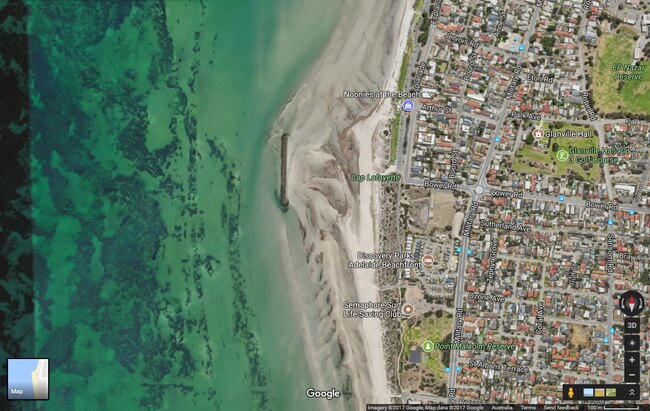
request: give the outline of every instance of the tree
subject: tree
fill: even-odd
[[[555,42],[555,37],[553,36],[545,36],[541,39],[541,43],[545,54],[549,55],[552,53]]]
[[[556,142],[555,141],[552,145],[552,150],[553,152],[557,152],[559,149],[559,144]]]
[[[525,141],[526,144],[531,145],[532,145],[534,141],[534,137],[533,137],[532,133],[529,133],[526,138]]]
[[[425,12],[424,14],[423,12],[422,17],[423,17],[420,26],[420,31],[423,32],[428,32],[428,31],[430,27],[430,20]]]

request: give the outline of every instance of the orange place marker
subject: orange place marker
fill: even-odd
[[[431,267],[433,264],[434,259],[432,255],[424,255],[422,258],[422,262],[424,266]]]
[[[414,310],[414,308],[412,304],[404,304],[402,307],[402,313],[407,316],[409,316],[413,314]]]

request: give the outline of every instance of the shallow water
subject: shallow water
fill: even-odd
[[[268,128],[326,42],[337,19],[341,3],[312,0],[154,2],[32,2],[30,57],[33,138],[31,166],[34,231],[35,356],[50,358],[50,401],[39,403],[38,409],[91,409],[114,410],[157,409],[240,410],[299,410],[316,408],[303,394],[312,381],[302,345],[299,314],[294,312],[283,264],[280,237],[288,223],[290,243],[300,234],[291,217],[279,210],[277,202],[277,161],[267,143]]]

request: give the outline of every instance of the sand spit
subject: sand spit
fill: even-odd
[[[391,108],[390,100],[343,98],[344,91],[365,91],[394,90],[412,13],[411,1],[373,0],[345,1],[341,19],[329,43],[302,85],[283,111],[274,128],[273,139],[277,140],[285,131],[291,135],[288,156],[287,196],[304,234],[304,251],[290,250],[289,255],[306,255],[308,272],[287,272],[293,289],[303,283],[318,284],[317,293],[310,302],[298,297],[298,304],[316,305],[320,316],[302,325],[312,329],[304,333],[305,345],[316,381],[332,381],[331,375],[336,374],[347,386],[338,388],[353,392],[355,409],[365,409],[364,403],[390,403],[382,341],[382,331],[379,319],[357,319],[343,318],[343,301],[379,301],[379,294],[372,270],[349,270],[347,264],[357,251],[375,251],[377,232],[378,192],[374,183],[352,183],[350,177],[352,173],[371,173],[377,171],[373,156],[372,138],[376,131],[389,120]]]

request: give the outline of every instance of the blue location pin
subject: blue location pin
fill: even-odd
[[[608,221],[608,225],[613,225],[613,220],[609,219]]]
[[[457,252],[461,252],[461,248],[460,247],[456,247],[455,250]]]
[[[612,333],[613,334],[615,330],[614,330],[613,326],[611,329],[610,327],[610,333]]]
[[[496,136],[495,139],[496,142],[500,142],[501,141],[501,137],[500,136]]]
[[[559,201],[564,201],[565,199],[564,195],[560,195],[559,197]]]
[[[402,104],[402,109],[407,112],[409,112],[413,110],[414,106],[414,104],[412,100],[405,100]]]
[[[603,341],[605,342],[603,343],[608,343],[609,342],[609,338],[607,337],[605,337]]]
[[[468,249],[467,252],[468,256],[470,254],[472,254],[472,250],[470,249]]]
[[[632,215],[636,214],[635,213],[635,211],[634,210],[630,210],[629,214]]]
[[[461,366],[457,365],[456,367],[456,371],[458,372],[461,371]]]
[[[446,367],[445,371],[448,373],[450,372],[450,367]]]
[[[519,51],[524,51],[525,47],[523,44],[520,44],[518,48],[519,48]]]

